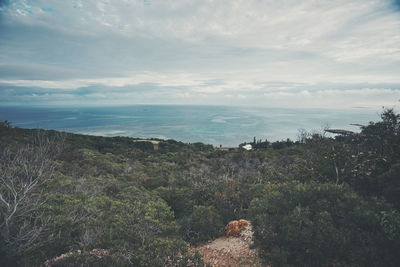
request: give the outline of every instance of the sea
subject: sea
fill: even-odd
[[[188,143],[200,142],[216,146],[231,147],[237,147],[240,143],[253,141],[253,138],[264,140],[273,141],[290,139],[296,142],[300,130],[304,130],[310,133],[322,132],[324,128],[339,129],[359,131],[359,127],[351,124],[367,125],[371,121],[378,121],[382,110],[378,110],[366,108],[356,108],[343,110],[325,109],[313,109],[222,106],[164,105],[131,105],[133,106],[102,107],[0,107],[0,121],[8,120],[14,126],[25,128],[38,128],[101,136],[126,136],[140,138],[149,138],[172,139]]]

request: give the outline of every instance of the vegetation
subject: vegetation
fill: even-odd
[[[272,143],[254,139],[252,152],[240,149],[220,150],[200,143],[186,144],[172,140],[146,140],[123,137],[108,138],[47,131],[22,129],[5,122],[0,123],[0,266],[38,266],[46,263],[53,266],[89,265],[94,266],[172,266],[203,265],[200,254],[188,254],[188,245],[201,243],[221,235],[227,222],[234,219],[247,218],[252,222],[255,233],[255,244],[266,264],[274,266],[400,266],[400,116],[392,110],[384,110],[381,120],[362,127],[358,135],[347,132],[332,138],[319,134],[302,133],[298,141],[286,140]]]

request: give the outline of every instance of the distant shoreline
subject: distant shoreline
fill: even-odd
[[[358,128],[349,124],[366,124],[379,118],[379,110],[363,109],[342,110],[278,108],[244,107],[214,106],[153,105],[130,105],[132,106],[108,107],[72,107],[68,108],[58,107],[0,107],[0,121],[9,120],[13,125],[23,128],[39,128],[48,129],[100,136],[125,136],[137,138],[149,138],[172,139],[188,143],[200,142],[218,147],[237,147],[240,143],[252,141],[254,137],[272,142],[288,138],[296,140],[300,128],[310,132],[319,131],[327,124],[333,128],[339,128],[347,130],[356,130]]]

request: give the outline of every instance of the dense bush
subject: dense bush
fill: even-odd
[[[187,218],[183,218],[183,223],[182,232],[186,235],[187,239],[196,244],[202,242],[207,241],[216,237],[222,234],[223,226],[221,216],[217,212],[212,206],[194,206],[191,215]]]
[[[396,243],[387,236],[381,224],[382,212],[390,210],[387,206],[376,200],[364,200],[348,188],[340,188],[333,184],[318,184],[287,183],[276,185],[269,185],[265,187],[265,196],[254,200],[251,205],[250,216],[255,232],[255,237],[265,256],[273,266],[395,266],[399,263],[393,253],[396,249],[400,249]]]

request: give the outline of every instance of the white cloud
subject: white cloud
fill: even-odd
[[[100,103],[111,98],[115,101],[132,101],[135,97],[124,100],[123,93],[133,91],[146,84],[153,84],[140,92],[142,100],[156,103],[170,101],[187,103],[208,104],[212,98],[220,102],[224,99],[240,99],[240,103],[269,105],[280,104],[295,105],[300,98],[310,99],[309,104],[340,107],[343,103],[350,104],[344,97],[370,105],[382,105],[389,102],[396,103],[398,95],[397,87],[385,88],[386,84],[400,84],[400,13],[391,5],[392,1],[358,0],[316,1],[228,0],[215,1],[193,0],[154,0],[150,1],[104,0],[38,1],[16,0],[1,9],[0,34],[4,37],[0,43],[0,82],[8,86],[29,87],[48,89],[49,97],[64,90],[71,92],[91,86],[90,96]],[[354,89],[354,84],[382,84],[383,88],[369,89],[365,86]],[[328,84],[341,84],[341,89],[322,88]],[[269,102],[263,98],[275,99],[275,103]],[[321,90],[312,90],[307,87],[317,87]],[[19,101],[16,93],[13,101]]]

